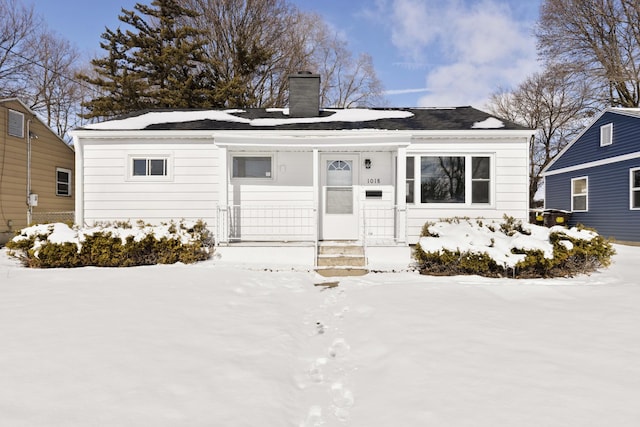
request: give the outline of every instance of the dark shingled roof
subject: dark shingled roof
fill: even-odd
[[[414,116],[407,118],[388,118],[384,119],[352,122],[342,121],[328,121],[308,123],[287,123],[264,126],[258,126],[247,123],[208,119],[202,120],[162,123],[158,123],[147,126],[144,130],[345,130],[368,129],[393,130],[470,130],[475,123],[484,121],[494,116],[469,106],[450,108],[388,108],[372,110],[402,111],[411,112]],[[238,117],[249,119],[288,119],[289,117],[279,110],[255,109],[244,109],[243,112],[232,114]],[[526,128],[511,122],[500,119],[504,123],[503,127],[492,129],[513,130],[526,130]],[[157,112],[161,110],[150,110],[134,113],[117,119],[134,117],[151,112]],[[335,113],[330,110],[322,110],[319,116],[328,117]],[[174,111],[200,111],[198,110],[170,110]]]

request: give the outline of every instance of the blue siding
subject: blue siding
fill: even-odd
[[[618,156],[640,151],[640,118],[611,112],[606,112],[588,129],[579,138],[567,151],[562,154],[547,171],[552,171],[589,162]],[[600,147],[600,127],[613,122],[613,144],[604,147]]]
[[[640,242],[640,210],[629,210],[630,196],[629,170],[640,166],[640,158],[607,165],[555,175],[547,176],[545,182],[545,207],[549,209],[556,209],[571,210],[571,178],[588,176],[588,212],[576,212],[571,215],[569,225],[573,226],[579,223],[597,230],[601,235],[623,241],[633,241]]]

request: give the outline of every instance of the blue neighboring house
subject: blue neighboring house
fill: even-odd
[[[558,209],[572,212],[568,224],[572,226],[579,223],[597,230],[600,235],[614,238],[619,241],[640,242],[640,108],[612,108],[605,110],[590,123],[583,132],[564,149],[543,171],[545,191],[545,209]]]

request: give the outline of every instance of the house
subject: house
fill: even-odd
[[[425,222],[456,216],[478,217],[501,220],[504,214],[526,221],[528,213],[528,143],[534,132],[472,108],[319,109],[319,75],[299,74],[290,77],[290,109],[259,109],[212,111],[148,111],[88,126],[72,132],[76,151],[76,224],[110,221],[142,220],[153,223],[177,219],[203,219],[214,232],[217,243],[225,245],[237,242],[296,242],[353,241],[368,247],[383,245],[405,246],[416,243]]]
[[[545,208],[570,211],[569,225],[573,226],[579,223],[596,229],[601,235],[614,238],[620,241],[629,241],[640,242],[640,108],[608,108],[595,117],[577,137],[561,151],[551,163],[543,170],[545,193]]]
[[[16,231],[34,222],[74,221],[74,176],[75,162],[73,149],[67,144],[42,121],[19,99],[0,99],[0,243],[4,243],[12,237]]]

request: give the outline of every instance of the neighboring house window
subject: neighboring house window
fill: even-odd
[[[8,109],[8,134],[15,137],[20,138],[24,138],[24,114],[20,112],[13,110]]]
[[[640,168],[635,168],[630,170],[630,205],[631,209],[640,209]]]
[[[491,204],[491,188],[492,184],[491,173],[491,156],[467,156],[421,156],[420,161],[420,199],[421,203]]]
[[[406,158],[406,203],[414,203],[415,174],[415,159],[412,155]]]
[[[609,123],[611,124],[604,125],[600,127],[600,146],[602,147],[610,145],[613,143],[613,123]]]
[[[233,156],[232,161],[232,178],[264,178],[268,179],[272,178],[272,156]]]
[[[56,196],[71,196],[71,170],[62,168],[56,168]]]
[[[168,176],[168,158],[132,158],[132,174],[134,177],[139,176]]]
[[[579,178],[574,178],[571,180],[572,196],[572,211],[588,211],[588,177],[581,177]]]

